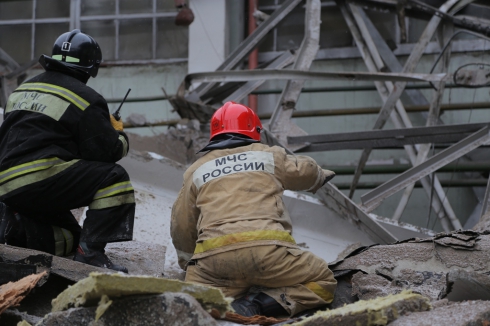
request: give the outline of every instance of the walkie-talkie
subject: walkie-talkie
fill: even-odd
[[[131,90],[131,88],[129,88],[124,98],[120,104],[118,108],[114,113],[113,115],[116,120],[119,121],[121,119],[120,112],[122,106]]]

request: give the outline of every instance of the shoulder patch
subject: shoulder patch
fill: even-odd
[[[198,189],[208,182],[215,179],[231,174],[249,172],[266,172],[274,175],[274,158],[273,153],[260,151],[248,151],[241,153],[219,157],[207,162],[199,167],[193,174],[193,182]]]
[[[56,85],[45,83],[24,83],[17,88],[16,91],[23,91],[40,92],[53,94],[58,96],[64,99],[72,104],[76,106],[83,111],[90,105],[90,103],[75,93],[65,88]]]
[[[58,121],[68,108],[71,103],[53,95],[49,94],[32,91],[21,91],[12,93],[8,100],[5,111],[7,113],[19,110],[35,112],[46,115]]]

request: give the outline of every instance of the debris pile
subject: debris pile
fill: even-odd
[[[56,257],[29,250],[1,245],[0,256],[4,264],[34,266],[34,273],[20,280],[3,285],[0,289],[0,306],[3,312],[0,318],[1,325],[14,325],[23,320],[25,325],[58,325],[62,324],[83,325],[94,323],[98,325],[132,325],[136,324],[169,325],[218,325],[218,320],[227,320],[228,324],[279,325],[445,325],[449,319],[453,325],[487,325],[490,317],[490,232],[479,232],[467,230],[440,234],[428,239],[410,239],[388,245],[379,245],[357,248],[344,258],[329,265],[339,282],[336,298],[329,307],[287,319],[279,319],[255,316],[249,318],[234,314],[230,306],[231,298],[225,298],[219,289],[160,277],[153,266],[144,263],[146,250],[148,257],[154,255],[151,245],[136,244],[140,251],[131,251],[135,244],[119,244],[109,249],[114,258],[125,254],[128,261],[140,261],[149,268],[132,271],[142,275],[106,274],[107,270],[84,265],[85,269],[78,269],[80,264],[64,258]],[[36,296],[36,302],[44,301],[50,303],[48,307],[34,307],[29,301],[29,296]],[[37,285],[36,290],[28,296],[29,291]]]
[[[194,162],[200,155],[196,153],[205,146],[209,140],[209,130],[202,130],[198,120],[182,119],[172,127],[171,125],[165,133],[160,133],[154,136],[142,136],[132,133],[128,133],[130,140],[131,148],[138,151],[146,151],[156,153],[170,159],[185,165]],[[204,129],[207,125],[202,125]]]

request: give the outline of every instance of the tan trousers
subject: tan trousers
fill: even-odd
[[[226,296],[238,298],[250,292],[262,292],[273,298],[279,303],[293,316],[301,311],[326,305],[332,301],[336,287],[336,281],[326,262],[310,252],[273,245],[266,245],[246,248],[230,251],[199,259],[196,264],[188,266],[185,281],[193,282],[220,288]]]

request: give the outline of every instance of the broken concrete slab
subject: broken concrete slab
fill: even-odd
[[[40,280],[48,274],[44,272],[42,273],[29,275],[16,282],[10,282],[1,286],[0,287],[0,315],[8,308],[17,306],[30,292],[34,288],[38,282]]]
[[[490,300],[490,276],[484,274],[473,272],[469,272],[462,270],[452,270],[447,275],[447,291],[448,293],[446,297],[449,301],[480,300]]]
[[[166,250],[165,246],[157,244],[134,241],[123,242],[109,243],[106,247],[106,255],[116,264],[121,265],[126,267],[131,275],[147,275],[156,277],[160,277],[164,276],[164,270]]]
[[[33,264],[43,268],[36,270],[39,272],[45,270],[75,282],[88,277],[91,272],[112,273],[116,272],[109,269],[97,267],[73,261],[71,256],[63,257],[55,256],[39,251],[0,244],[0,259],[8,263],[18,263]],[[158,276],[163,276],[165,260],[166,247],[161,245],[134,241],[111,243],[107,245],[107,254],[116,264],[120,264],[127,267],[130,274]]]
[[[444,306],[436,307],[432,311],[420,312],[415,312],[407,316],[402,316],[390,324],[390,326],[445,326],[449,324],[452,326],[483,325],[489,325],[490,315],[490,301],[468,301],[464,302],[452,303]]]
[[[89,325],[108,326],[153,325],[177,325],[190,326],[207,325],[211,326],[218,325],[216,321],[209,315],[191,295],[182,293],[172,293],[168,292],[160,295],[131,296],[113,300],[97,321],[96,317],[97,313],[97,307],[72,308],[64,311],[59,311],[53,312],[45,316],[36,326],[48,326],[63,325],[82,326]]]
[[[433,301],[446,297],[450,285],[445,278],[452,270],[454,274],[458,270],[479,274],[489,273],[490,269],[490,235],[467,230],[448,233],[442,233],[428,239],[411,239],[390,245],[379,245],[359,250],[338,263],[331,265],[333,272],[356,268],[369,275],[357,274],[353,281],[354,292],[362,299],[397,293],[404,289],[408,289],[426,296]],[[460,288],[458,284],[475,283],[475,278],[470,279],[466,278],[458,280],[456,289]],[[468,299],[484,299],[478,296],[473,297],[467,293]],[[482,291],[472,290],[473,294],[477,292],[484,295]]]
[[[231,311],[230,303],[232,299],[224,297],[223,293],[219,289],[201,285],[174,280],[142,276],[132,276],[120,274],[111,274],[91,273],[90,276],[78,282],[61,293],[57,298],[52,301],[52,312],[61,311],[73,307],[78,307],[86,305],[92,305],[99,301],[103,295],[107,295],[110,299],[124,296],[142,294],[157,294],[169,292],[180,292],[192,295],[207,311],[216,310],[222,315],[227,311]]]
[[[352,279],[353,293],[363,300],[375,298],[399,293],[405,290],[410,290],[425,296],[433,300],[438,300],[442,298],[446,295],[446,273],[429,272],[425,271],[423,272],[406,269],[402,270],[397,278],[392,278],[385,275],[371,274],[364,274],[360,272],[354,275]]]
[[[0,244],[0,257],[6,262],[16,262],[27,259],[34,256],[40,255],[52,259],[52,262],[50,272],[75,282],[87,277],[92,272],[102,272],[109,273],[114,271],[89,265],[74,261],[71,259],[55,256],[42,252],[34,250],[22,248]]]
[[[396,294],[400,293],[404,289],[393,286],[391,282],[385,278],[375,274],[366,274],[359,272],[354,274],[351,281],[352,283],[352,294],[357,296],[361,300],[371,300],[380,297],[384,297],[392,294]]]
[[[375,274],[378,272],[384,275],[391,275],[392,278],[399,278],[403,274],[402,270],[411,270],[425,272],[446,273],[456,268],[483,273],[490,271],[490,235],[486,234],[479,234],[475,240],[474,250],[466,250],[469,248],[455,248],[452,246],[445,246],[429,239],[417,242],[409,242],[397,243],[389,245],[380,245],[371,247],[334,265],[330,265],[332,270],[358,269],[370,274]]]
[[[431,306],[428,298],[408,291],[402,293],[379,298],[372,300],[362,300],[357,302],[337,309],[318,312],[312,316],[292,324],[296,326],[309,326],[332,325],[340,326],[344,325],[348,326],[353,325],[386,325],[401,316],[412,312],[425,311],[430,310]]]
[[[50,273],[51,268],[52,264],[52,256],[43,254],[39,254],[29,255],[17,260],[10,260],[2,258],[2,249],[0,246],[0,261],[3,263],[0,263],[0,284],[4,284],[10,281],[15,281],[20,279],[28,275],[38,273],[45,272]],[[38,286],[44,282],[46,278],[39,281]]]

